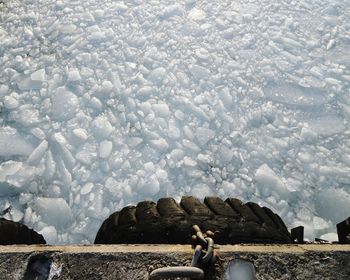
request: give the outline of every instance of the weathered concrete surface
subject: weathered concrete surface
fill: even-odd
[[[156,268],[167,266],[190,265],[193,251],[188,245],[138,245],[86,246],[42,246],[0,246],[0,279],[47,279],[33,277],[27,270],[30,259],[36,256],[49,260],[58,267],[63,266],[60,276],[52,279],[147,279],[150,272]],[[206,275],[208,279],[220,279],[223,271],[229,262],[235,258],[235,254],[239,254],[241,258],[251,261],[255,266],[257,274],[257,279],[319,279],[324,280],[329,279],[346,280],[350,279],[350,245],[259,245],[237,245],[233,246],[219,246],[220,259]]]

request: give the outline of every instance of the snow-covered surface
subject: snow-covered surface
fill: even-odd
[[[10,219],[20,221],[42,233],[50,243],[91,243],[101,223],[112,212],[130,203],[167,196],[179,198],[183,195],[235,197],[260,203],[279,213],[289,227],[304,225],[307,238],[335,232],[335,224],[350,215],[350,69],[350,0],[324,0],[180,1],[36,0],[5,0],[0,6],[0,215]]]

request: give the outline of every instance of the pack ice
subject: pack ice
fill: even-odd
[[[50,244],[91,243],[101,223],[108,215],[126,205],[167,196],[179,199],[184,195],[234,197],[259,203],[277,212],[290,227],[304,225],[307,239],[324,236],[334,240],[335,224],[350,215],[350,69],[350,2],[342,0],[306,1],[268,0],[238,1],[176,0],[162,1],[47,0],[27,1],[0,1],[0,216],[22,222],[40,232]]]

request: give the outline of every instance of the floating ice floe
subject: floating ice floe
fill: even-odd
[[[350,103],[349,99],[350,75],[349,10],[346,1],[271,1],[242,3],[238,1],[85,1],[24,1],[12,0],[0,5],[0,214],[10,219],[23,222],[43,234],[49,243],[92,243],[97,230],[107,216],[126,205],[167,196],[178,199],[183,195],[237,197],[245,201],[250,200],[269,207],[280,214],[289,227],[304,225],[306,238],[319,237],[334,240],[335,224],[349,215],[350,153],[349,139]]]

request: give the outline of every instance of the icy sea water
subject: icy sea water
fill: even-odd
[[[269,207],[280,215],[289,227],[304,225],[307,239],[322,236],[334,241],[335,224],[350,215],[350,20],[350,0],[331,0],[173,1],[96,1],[10,0],[0,4],[0,214],[5,218],[22,222],[40,232],[50,244],[91,243],[101,223],[108,215],[126,205],[167,196],[178,199],[183,195],[235,197]]]

